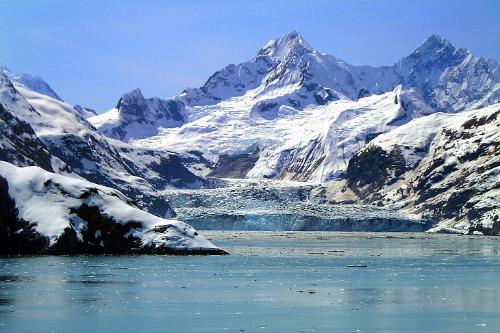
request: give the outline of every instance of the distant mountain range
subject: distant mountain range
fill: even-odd
[[[176,216],[162,191],[173,188],[203,188],[213,183],[212,178],[243,178],[309,182],[318,188],[307,200],[323,203],[362,203],[394,208],[434,222],[434,231],[496,234],[500,233],[500,167],[499,146],[500,77],[498,60],[474,57],[469,50],[454,47],[448,40],[433,34],[410,54],[389,67],[356,66],[312,48],[298,32],[294,31],[268,43],[249,61],[236,65],[231,64],[213,74],[202,87],[185,89],[180,95],[169,98],[145,98],[139,89],[122,95],[113,109],[98,115],[91,109],[66,103],[40,77],[14,74],[3,66],[0,75],[0,159],[20,167],[33,166],[67,177],[78,178],[118,190],[131,199],[136,207],[162,217]]]
[[[166,100],[155,98],[145,100],[138,89],[122,96],[116,108],[91,120],[99,128],[110,136],[125,141],[150,137],[158,133],[160,128],[181,127],[181,123],[192,122],[193,111],[202,106],[212,106],[225,101],[240,102],[245,109],[251,103],[250,116],[270,120],[280,116],[280,109],[302,110],[313,105],[322,106],[334,101],[355,101],[371,95],[379,95],[399,89],[403,97],[400,113],[395,121],[399,123],[407,122],[416,117],[436,112],[452,113],[493,104],[500,99],[498,61],[473,56],[470,51],[454,47],[450,42],[437,35],[432,35],[407,57],[401,59],[391,66],[376,67],[351,65],[333,56],[319,52],[310,46],[299,33],[294,31],[266,44],[252,60],[236,65],[231,64],[213,74],[201,88],[184,90],[179,96]],[[135,128],[139,125],[148,127],[149,131]]]

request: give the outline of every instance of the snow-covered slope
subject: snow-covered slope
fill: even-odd
[[[24,87],[44,95],[51,97],[60,101],[63,101],[50,86],[49,84],[40,77],[28,74],[15,74],[11,72],[7,67],[0,66],[0,71],[10,79],[15,85]]]
[[[0,237],[1,243],[0,254],[45,253],[70,254],[75,253],[148,253],[223,254],[224,252],[213,245],[188,225],[179,221],[163,219],[138,209],[131,200],[118,191],[82,180],[54,174],[37,167],[20,168],[6,162],[0,162]]]
[[[97,115],[96,111],[92,109],[76,104],[73,107],[79,114],[85,118],[87,118],[92,117]]]
[[[0,66],[0,72],[7,76],[14,86],[18,88],[30,90],[39,94],[44,95],[59,101],[64,102],[51,87],[48,83],[41,78],[40,77],[28,74],[15,74],[11,72],[7,67]],[[76,104],[72,107],[85,118],[91,117],[96,115],[95,110]]]
[[[254,100],[250,95],[231,98],[212,106],[199,106],[191,107],[189,121],[180,128],[162,128],[157,136],[133,141],[134,145],[178,151],[194,171],[203,175],[226,176],[233,170],[231,176],[235,178],[270,178],[315,181],[319,182],[343,176],[349,158],[359,149],[377,135],[397,127],[398,121],[405,112],[402,101],[420,98],[407,91],[403,94],[400,85],[392,91],[379,95],[373,95],[354,101],[345,98],[322,106],[311,105],[300,111],[289,107],[281,107],[279,112],[272,121],[259,117],[249,117],[248,111]],[[410,114],[409,119],[416,115]]]
[[[268,178],[319,181],[343,178],[350,157],[377,135],[390,131],[416,118],[437,112],[459,112],[469,108],[489,105],[500,100],[499,61],[475,57],[467,50],[454,47],[450,42],[436,35],[432,35],[407,57],[403,58],[391,66],[376,67],[351,65],[333,56],[319,52],[309,45],[298,32],[294,31],[266,44],[252,60],[236,65],[229,65],[212,75],[201,88],[187,89],[181,94],[169,100],[182,115],[182,121],[174,123],[169,111],[152,111],[138,90],[126,95],[129,107],[117,108],[89,120],[103,133],[139,146],[178,151],[193,172],[204,175],[244,178]],[[165,115],[167,122],[158,115]]]
[[[135,200],[140,207],[161,216],[168,216],[173,214],[165,199],[157,191],[171,187],[197,187],[201,185],[201,180],[188,171],[182,164],[179,157],[175,154],[164,151],[136,147],[106,138],[101,134],[70,105],[21,86],[16,86],[4,75],[0,73],[0,102],[3,106],[4,110],[12,116],[30,125],[36,135],[43,143],[51,155],[64,162],[61,172],[67,175],[81,177],[92,182],[118,189]],[[27,165],[18,163],[11,158],[6,160],[21,165]]]
[[[331,184],[328,198],[336,202],[362,202],[401,208],[439,222],[434,231],[479,232],[487,234],[498,234],[500,230],[500,134],[500,103],[485,108],[456,114],[438,113],[414,120],[390,132],[379,136],[362,149],[350,160],[346,173],[346,180]]]

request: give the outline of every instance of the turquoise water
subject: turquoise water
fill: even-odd
[[[332,233],[206,232],[207,236],[216,244],[231,252],[230,256],[197,257],[137,256],[61,256],[0,258],[0,331],[15,332],[323,332],[500,332],[500,238],[414,234]],[[349,265],[366,265],[366,267],[346,267]]]

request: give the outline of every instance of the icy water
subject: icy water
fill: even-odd
[[[0,331],[13,332],[336,332],[500,332],[500,238],[447,235],[313,232],[204,232],[214,243],[229,251],[233,255],[208,257],[124,256],[25,257],[0,258]]]

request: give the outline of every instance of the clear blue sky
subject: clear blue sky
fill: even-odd
[[[298,30],[311,45],[322,52],[330,53],[351,63],[377,65],[394,63],[397,59],[409,54],[429,34],[438,33],[457,46],[470,48],[475,55],[500,59],[500,0],[463,1],[459,0],[439,1],[435,0],[403,1],[304,1],[283,0],[265,1],[254,0],[200,1],[191,0],[155,1],[116,1],[94,0],[80,1],[58,0],[0,0],[0,63],[15,72],[25,72],[43,77],[64,100],[92,107],[101,112],[114,106],[122,93],[140,86],[146,97],[169,97],[177,94],[186,87],[201,86],[212,73],[230,63],[238,63],[252,58],[267,41],[292,30]]]

